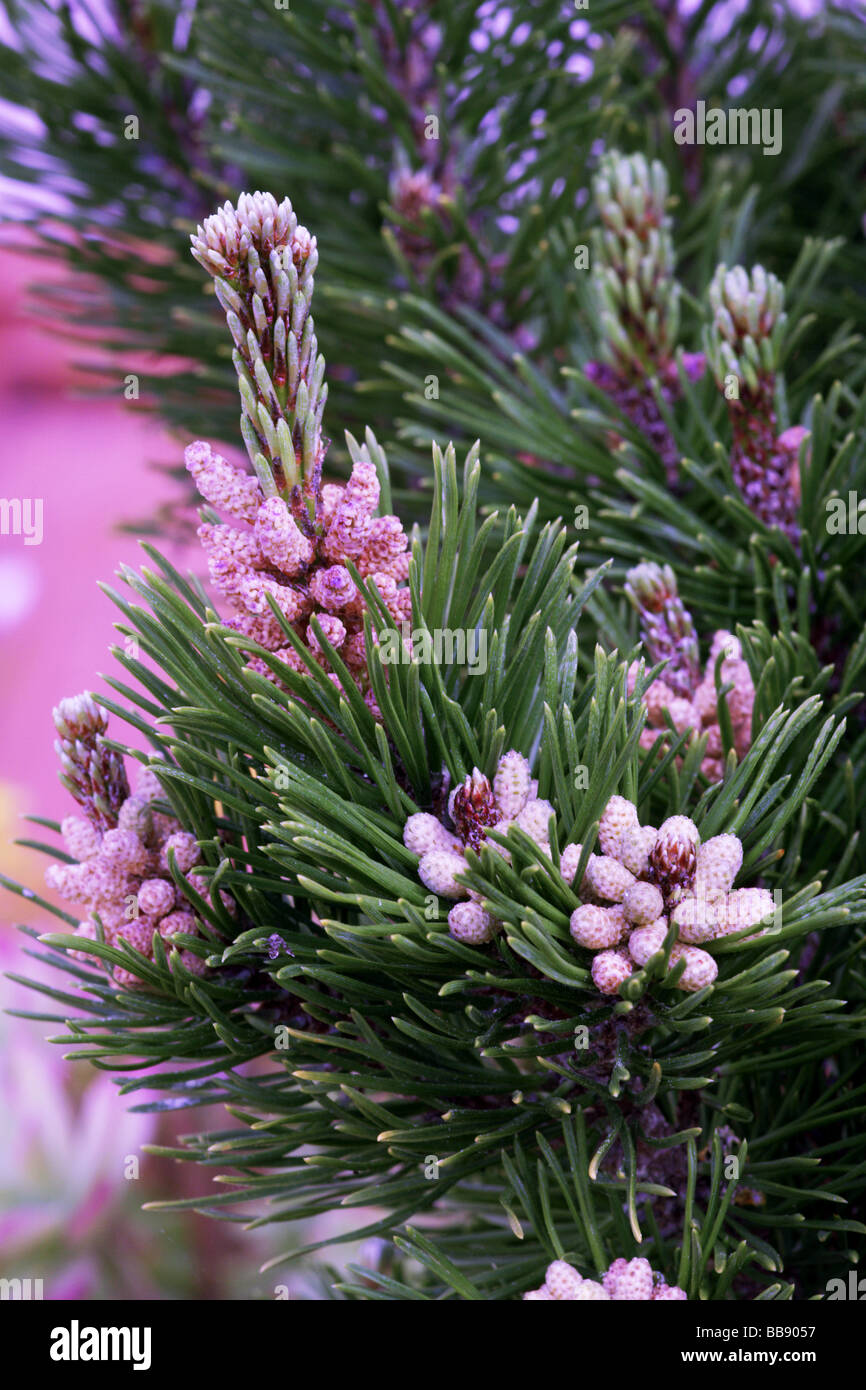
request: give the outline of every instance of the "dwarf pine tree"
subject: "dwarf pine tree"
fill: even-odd
[[[155,548],[108,593],[118,611],[114,698],[63,697],[54,711],[62,776],[78,810],[50,831],[48,882],[69,907],[33,949],[61,971],[41,1010],[73,1057],[116,1069],[122,1097],[160,1090],[166,1110],[224,1104],[227,1128],[189,1134],[172,1156],[202,1170],[197,1210],[226,1220],[287,1224],[342,1206],[364,1208],[365,1264],[322,1275],[325,1296],[362,1299],[780,1299],[817,1297],[856,1260],[862,1225],[864,984],[860,961],[866,900],[860,795],[866,750],[859,496],[866,496],[866,388],[851,304],[864,267],[844,171],[856,168],[854,20],[835,9],[810,22],[754,4],[715,39],[710,12],[598,4],[590,21],[543,2],[526,17],[485,6],[204,7],[189,27],[169,26],[163,7],[122,7],[110,32],[79,34],[73,17],[26,4],[70,50],[65,86],[41,62],[40,26],[30,24],[7,65],[57,138],[58,161],[82,178],[78,231],[61,254],[94,272],[72,312],[98,311],[115,352],[135,341],[191,360],[190,373],[150,382],[153,401],[183,430],[187,473],[199,494],[202,575],[181,576]],[[672,116],[699,89],[707,104],[784,110],[783,151],[678,146]],[[142,147],[112,127],[134,87]],[[124,747],[124,722],[146,736],[150,757]],[[20,137],[6,146],[7,168],[27,167]],[[58,98],[88,121],[58,121]]]

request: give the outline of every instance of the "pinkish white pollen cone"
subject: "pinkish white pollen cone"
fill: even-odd
[[[462,899],[448,913],[450,935],[467,945],[483,945],[491,939],[499,925],[474,899],[479,896],[457,880],[468,868],[465,849],[479,850],[485,845],[508,860],[509,851],[486,838],[489,829],[505,836],[512,825],[518,824],[547,853],[551,852],[545,838],[552,807],[537,797],[537,783],[532,782],[528,760],[514,749],[500,757],[492,782],[476,767],[447,798],[451,828],[426,811],[409,816],[402,833],[405,846],[419,856],[418,874],[423,884],[436,894],[449,899]]]
[[[599,1281],[581,1276],[575,1267],[563,1260],[556,1260],[547,1267],[544,1285],[523,1295],[524,1301],[662,1301],[688,1299],[685,1291],[677,1286],[669,1286],[661,1275],[654,1272],[648,1260],[640,1257],[629,1260],[620,1257],[612,1262]]]

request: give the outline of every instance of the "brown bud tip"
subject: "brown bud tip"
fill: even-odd
[[[494,825],[499,817],[492,788],[487,778],[476,767],[452,796],[451,815],[458,833],[465,843],[477,849],[484,835],[484,827]]]
[[[653,562],[643,562],[627,572],[625,590],[637,608],[656,613],[661,612],[667,602],[677,597],[677,585],[674,573],[670,566],[662,567]]]

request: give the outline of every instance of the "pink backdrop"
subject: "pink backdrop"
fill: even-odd
[[[72,362],[81,358],[81,348],[45,331],[26,316],[27,287],[44,266],[0,249],[0,272],[5,291],[0,302],[0,498],[43,499],[42,544],[26,544],[23,535],[0,535],[0,843],[0,870],[41,889],[41,868],[34,853],[9,846],[11,837],[29,833],[18,817],[29,812],[59,818],[73,810],[71,800],[58,782],[51,709],[61,697],[86,689],[108,692],[99,672],[123,673],[107,649],[120,639],[112,626],[118,610],[96,585],[99,580],[113,583],[119,562],[138,565],[143,558],[137,537],[118,531],[120,522],[149,516],[178,489],[154,464],[177,461],[183,450],[139,404],[124,402],[121,378],[115,399],[84,400]],[[0,917],[28,920],[27,905],[4,896]],[[175,562],[190,563],[199,558],[160,544]],[[136,741],[125,729],[119,736]]]

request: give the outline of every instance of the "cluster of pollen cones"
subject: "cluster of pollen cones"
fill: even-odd
[[[582,902],[571,915],[570,932],[577,945],[595,953],[590,973],[600,992],[613,995],[632,974],[665,948],[671,925],[677,928],[669,956],[669,968],[684,967],[673,981],[681,990],[696,991],[715,982],[719,969],[706,943],[755,927],[776,910],[773,895],[763,888],[733,888],[743,861],[742,843],[734,834],[717,835],[702,844],[695,822],[684,816],[669,817],[659,828],[640,825],[634,804],[616,795],[610,799],[599,822],[599,854],[589,854],[581,884],[573,884],[584,851],[580,843],[569,843],[560,852],[560,873]],[[418,872],[421,880],[435,895],[457,900],[448,915],[450,935],[465,944],[482,945],[491,940],[499,923],[483,906],[482,894],[460,882],[468,867],[465,849],[478,849],[482,842],[509,860],[509,849],[488,837],[488,831],[504,836],[513,824],[525,832],[549,857],[552,804],[538,796],[527,759],[513,749],[501,757],[492,783],[477,769],[449,796],[450,828],[429,812],[413,814],[404,826],[403,842],[419,859]]]
[[[200,897],[208,898],[209,879],[195,870],[201,856],[194,836],[183,830],[178,820],[157,810],[155,804],[164,795],[156,776],[147,768],[140,770],[134,793],[120,804],[115,825],[102,829],[84,815],[64,818],[61,828],[66,848],[76,863],[51,865],[46,872],[46,884],[67,901],[86,905],[90,915],[77,926],[76,935],[91,940],[98,940],[97,919],[102,928],[105,944],[117,948],[125,941],[152,962],[154,936],[157,932],[169,947],[176,936],[199,938],[200,934],[190,902],[172,878],[169,855],[189,885]],[[207,971],[201,956],[188,949],[180,949],[180,963],[193,974],[203,975]],[[143,982],[132,967],[115,966],[112,973],[118,983],[138,988]],[[225,893],[221,899],[228,912],[235,911],[232,898]],[[94,958],[87,952],[76,952],[81,959],[93,964]]]
[[[613,995],[634,972],[663,950],[672,924],[678,929],[668,958],[671,969],[684,962],[683,971],[676,982],[679,989],[694,992],[715,982],[719,966],[704,944],[760,924],[775,908],[773,894],[761,888],[732,888],[743,861],[742,844],[736,835],[722,834],[703,842],[692,819],[674,815],[658,828],[640,825],[634,804],[616,795],[606,805],[599,824],[600,855],[591,855],[581,884],[575,889],[583,900],[571,917],[571,936],[581,946],[596,953],[590,972],[599,991]],[[560,858],[564,877],[575,876],[581,855],[581,845],[568,846]]]
[[[700,768],[709,781],[720,781],[724,770],[724,746],[719,717],[716,666],[719,655],[724,653],[720,668],[722,687],[730,686],[724,697],[730,717],[734,748],[740,760],[748,753],[752,738],[752,721],[755,693],[754,683],[737,638],[727,631],[719,630],[713,636],[709,655],[702,674],[698,673],[677,687],[665,679],[665,672],[652,682],[642,697],[649,719],[640,737],[641,748],[650,749],[668,725],[668,716],[679,734],[689,729],[707,737],[706,751]],[[639,670],[639,663],[633,663],[628,672],[628,692],[633,693]]]
[[[208,444],[199,442],[186,449],[186,463],[204,500],[241,525],[203,523],[198,533],[207,554],[210,575],[215,588],[231,602],[236,614],[226,624],[260,645],[297,673],[307,670],[302,658],[293,647],[271,606],[271,599],[291,629],[339,688],[339,676],[332,670],[319,634],[326,639],[361,687],[374,714],[379,714],[369,688],[363,619],[365,601],[346,564],[351,561],[361,578],[371,578],[396,625],[411,618],[411,593],[405,585],[409,566],[408,539],[396,515],[377,516],[380,488],[374,463],[356,461],[347,485],[325,484],[321,489],[318,516],[312,520],[277,495],[266,498],[255,476],[214,453]],[[273,669],[260,658],[253,658],[249,665],[274,680]]]

